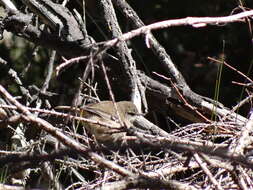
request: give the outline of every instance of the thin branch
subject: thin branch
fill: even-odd
[[[142,34],[146,34],[153,30],[158,30],[167,28],[175,26],[184,26],[203,27],[209,25],[219,25],[236,22],[244,22],[243,18],[244,19],[248,17],[252,17],[253,15],[253,10],[251,11],[247,11],[233,15],[229,16],[219,17],[190,17],[179,19],[168,20],[159,22],[141,27],[137,29],[131,31],[124,34],[118,38],[105,42],[105,46],[111,46],[111,47],[122,41],[130,40],[131,39]]]

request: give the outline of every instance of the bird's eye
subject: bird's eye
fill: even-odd
[[[127,112],[128,114],[134,116],[132,115],[136,115],[136,113],[132,111]]]

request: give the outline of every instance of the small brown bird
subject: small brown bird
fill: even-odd
[[[110,125],[112,127],[86,122],[83,123],[84,126],[90,134],[94,135],[97,141],[102,142],[113,142],[122,139],[126,134],[126,132],[122,132],[122,125],[120,124],[120,120],[129,128],[132,124],[130,119],[139,113],[136,107],[132,102],[128,101],[121,101],[116,103],[118,111],[118,114],[117,113],[114,106],[112,101],[102,101],[98,103],[90,104],[80,109],[72,108],[68,106],[61,106],[56,109],[62,109],[75,111],[80,113],[80,116],[89,119]],[[118,115],[119,115],[120,119],[119,121]]]

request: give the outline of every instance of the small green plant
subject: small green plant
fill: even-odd
[[[5,184],[7,180],[8,166],[0,168],[0,183],[4,184],[4,182]]]

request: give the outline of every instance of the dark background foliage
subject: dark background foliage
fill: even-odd
[[[252,73],[250,69],[252,62],[252,35],[250,30],[250,26],[242,23],[228,24],[224,26],[210,26],[202,28],[184,27],[176,27],[153,32],[159,41],[166,49],[171,56],[175,63],[183,74],[191,88],[196,92],[209,97],[213,98],[214,94],[218,65],[208,60],[207,57],[219,58],[221,55],[225,56],[225,60],[231,65],[244,73]],[[167,19],[184,18],[190,16],[204,17],[205,16],[223,16],[233,14],[242,10],[238,7],[238,1],[224,1],[220,0],[214,1],[179,1],[170,2],[166,1],[129,1],[146,24],[148,24]],[[243,78],[229,69],[223,67],[220,96],[220,101],[226,105],[230,106],[239,100],[242,88],[236,85],[231,84],[231,81],[245,82]],[[149,50],[143,46],[143,43],[139,43],[135,40],[135,44],[138,54],[143,55],[141,60],[151,72],[154,71],[161,72],[152,67],[152,63],[156,61]],[[244,1],[244,7],[253,8],[253,3],[249,1]],[[145,8],[140,6],[145,4]]]

